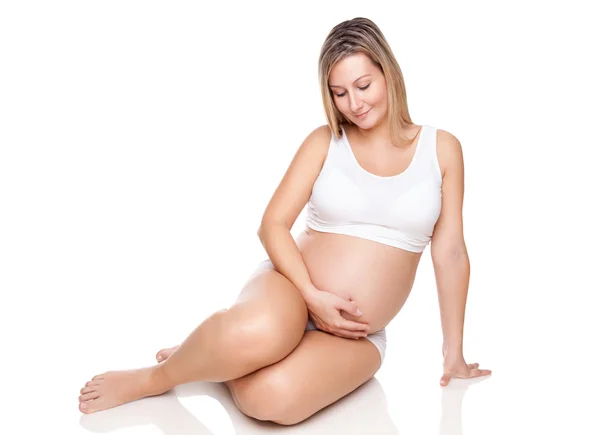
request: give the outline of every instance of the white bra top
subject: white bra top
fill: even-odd
[[[418,138],[414,155],[407,169],[398,175],[383,177],[371,173],[360,166],[350,146],[343,126],[340,141],[332,134],[327,156],[320,173],[313,186],[312,193],[307,204],[306,225],[316,231],[349,235],[371,240],[413,252],[423,252],[430,241],[433,231],[441,210],[441,192],[442,178],[436,151],[436,127],[423,125]]]

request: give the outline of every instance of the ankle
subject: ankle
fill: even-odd
[[[170,390],[176,385],[170,378],[164,369],[164,364],[158,364],[150,368],[148,379],[148,389],[152,395],[158,395]]]

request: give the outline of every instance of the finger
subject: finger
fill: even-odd
[[[340,299],[340,306],[337,308],[339,309],[349,313],[350,314],[356,316],[360,316],[363,314],[354,303]]]
[[[358,332],[345,330],[343,329],[335,329],[332,333],[343,338],[356,339],[367,336],[365,335],[367,334],[361,331]]]
[[[344,320],[340,322],[340,324],[336,326],[340,329],[345,329],[351,331],[355,331],[368,332],[369,326],[367,323],[356,322],[344,319]]]

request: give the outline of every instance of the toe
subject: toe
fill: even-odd
[[[87,414],[111,408],[119,404],[120,403],[112,403],[108,400],[106,396],[100,396],[98,398],[80,402],[79,408],[83,413]]]
[[[97,391],[93,391],[93,392],[83,394],[79,396],[79,401],[82,402],[88,401],[90,400],[97,399],[100,395],[101,394]]]
[[[92,378],[92,380],[99,380],[104,379],[104,375],[106,374],[99,374],[101,375],[97,375]]]
[[[95,381],[88,381],[85,385],[85,387],[90,387],[99,386],[100,384],[99,382]]]
[[[93,386],[89,387],[85,387],[80,390],[80,394],[84,394],[92,392],[97,390],[97,386]]]
[[[156,359],[159,363],[169,358],[170,356],[175,350],[178,346],[173,346],[175,347],[162,349],[156,354]]]
[[[91,405],[93,401],[94,400],[89,401],[79,402],[79,409],[82,413],[87,414],[93,412]]]
[[[87,414],[95,412],[109,408],[106,404],[106,397],[100,397],[98,398],[80,402],[79,408],[83,413]]]

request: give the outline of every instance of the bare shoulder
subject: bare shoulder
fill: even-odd
[[[321,125],[310,132],[305,138],[297,150],[294,160],[294,166],[301,165],[305,171],[306,170],[311,173],[315,170],[315,164],[320,172],[327,155],[332,135],[331,130],[328,125]]]
[[[331,129],[325,124],[318,127],[311,131],[302,143],[300,148],[307,148],[314,152],[323,154],[324,157],[327,153],[332,135]]]
[[[462,147],[460,142],[454,134],[442,129],[437,129],[436,136],[436,144],[438,160],[442,174],[442,178],[447,173],[448,169],[453,170],[463,170],[463,160]]]
[[[329,139],[331,136],[331,131],[330,127],[326,124],[323,124],[314,129],[310,134],[313,135],[319,135],[323,138],[325,138]]]
[[[328,152],[332,132],[327,124],[316,128],[305,138],[297,150],[288,168],[273,195],[264,213],[261,226],[266,226],[274,222],[283,222],[287,228],[291,229],[295,221],[310,197],[313,186],[321,171]]]

